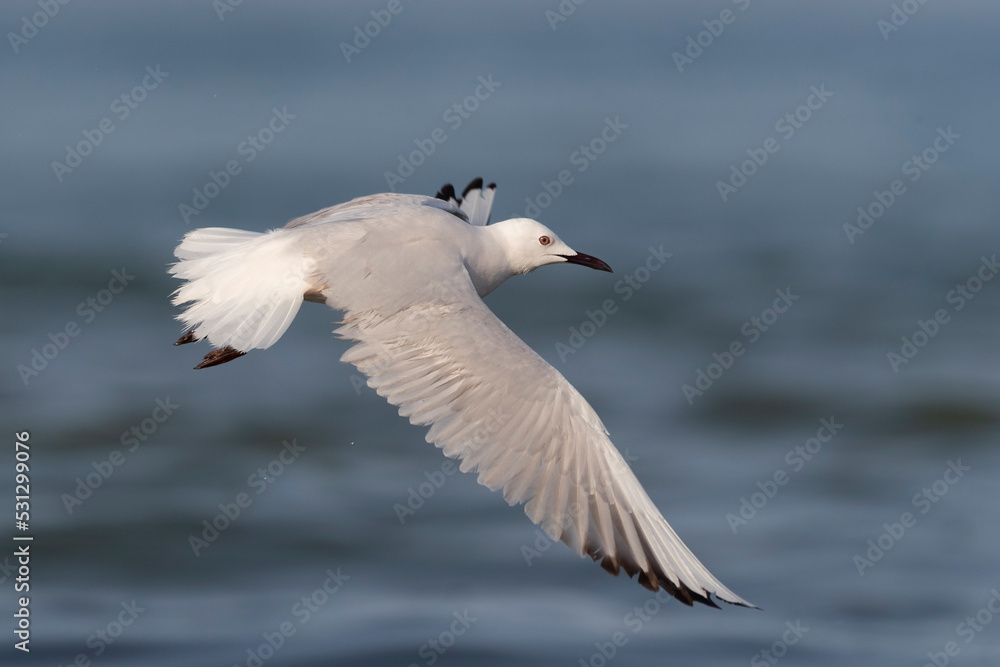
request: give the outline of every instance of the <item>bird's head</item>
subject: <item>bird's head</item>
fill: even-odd
[[[543,265],[559,263],[572,263],[603,271],[612,272],[610,266],[598,258],[575,251],[566,244],[553,232],[544,225],[534,220],[526,218],[514,218],[490,225],[500,235],[513,272],[520,274],[527,273]]]

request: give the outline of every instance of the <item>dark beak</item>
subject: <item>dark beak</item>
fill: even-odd
[[[595,257],[582,253],[578,253],[574,255],[561,255],[567,262],[581,265],[590,268],[603,271],[613,272],[610,266],[603,261]]]

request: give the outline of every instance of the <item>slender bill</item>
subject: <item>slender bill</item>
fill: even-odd
[[[581,265],[590,268],[609,272],[613,272],[610,266],[603,261],[593,256],[581,253],[573,255],[561,255],[567,262]]]

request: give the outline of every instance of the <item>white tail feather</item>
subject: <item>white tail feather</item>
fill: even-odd
[[[179,261],[170,268],[170,273],[187,282],[174,293],[174,305],[193,303],[177,318],[196,331],[197,338],[207,337],[214,347],[230,346],[242,352],[257,348],[267,348],[279,339],[294,318],[310,285],[307,278],[312,271],[312,260],[306,258],[295,236],[276,230],[264,234],[225,228],[205,228],[189,232],[174,252]]]
[[[201,228],[188,233],[175,251],[175,256],[182,260],[195,259],[217,254],[242,244],[251,239],[261,237],[263,233],[227,228]]]

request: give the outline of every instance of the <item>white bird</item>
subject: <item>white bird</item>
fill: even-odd
[[[509,505],[524,503],[527,517],[580,555],[587,554],[615,576],[622,568],[652,592],[662,588],[689,606],[695,601],[716,607],[711,595],[729,603],[755,607],[720,583],[683,543],[657,509],[613,444],[598,415],[572,385],[501,322],[481,299],[508,279],[548,264],[571,263],[611,272],[602,260],[574,251],[545,226],[531,219],[519,218],[488,224],[496,187],[475,179],[458,198],[449,184],[434,197],[380,193],[321,210],[264,233],[221,228],[197,229],[185,235],[169,273],[186,281],[173,295],[174,305],[190,304],[178,318],[189,328],[176,345],[207,338],[215,348],[197,368],[216,365],[277,342],[305,300],[323,302],[344,315],[336,334],[355,343],[341,358],[367,375],[369,384],[414,424],[431,427],[425,438],[449,457],[461,459],[462,472],[478,471],[478,481],[493,491],[501,488]]]

